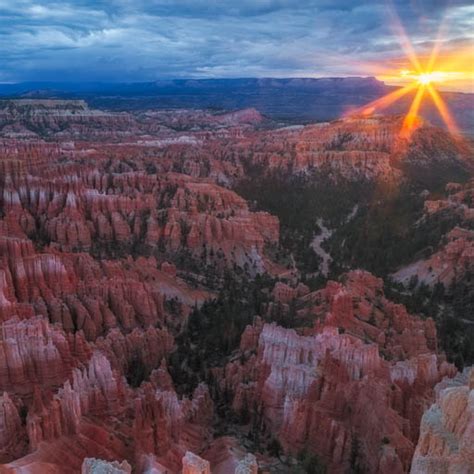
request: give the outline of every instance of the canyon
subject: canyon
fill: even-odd
[[[463,354],[463,368],[443,346],[439,315],[412,310],[401,298],[423,286],[444,288],[439,305],[451,308],[458,323],[457,293],[469,304],[474,266],[473,144],[420,120],[411,141],[399,135],[402,116],[354,117],[296,127],[270,119],[255,109],[220,111],[190,109],[119,112],[94,109],[83,100],[17,99],[0,102],[0,473],[176,473],[255,474],[259,472],[397,473],[466,472],[473,469],[473,362]],[[410,186],[416,212],[407,229],[435,228],[432,245],[414,249],[384,275],[351,265],[328,247],[380,203],[386,191]],[[272,189],[249,188],[276,178],[300,192],[299,183],[328,183],[335,194],[326,194],[330,216],[315,208],[298,224],[281,211],[291,198]],[[337,208],[341,186],[362,186],[362,193],[344,209]],[[309,272],[300,265],[301,255],[316,259]],[[289,216],[300,216],[295,204]]]

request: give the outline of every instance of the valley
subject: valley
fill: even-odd
[[[429,473],[440,461],[447,472],[468,472],[474,468],[470,438],[474,430],[472,407],[474,347],[474,143],[420,119],[410,140],[400,135],[402,115],[354,116],[296,126],[252,108],[221,110],[198,108],[119,110],[96,108],[83,99],[20,98],[0,100],[0,419],[0,472],[91,473],[242,473],[273,472],[310,473]]]

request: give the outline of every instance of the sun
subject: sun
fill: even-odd
[[[445,102],[435,87],[439,84],[456,78],[459,72],[450,71],[450,67],[457,62],[448,63],[439,60],[439,52],[442,42],[443,24],[438,33],[438,37],[429,56],[423,59],[418,56],[398,17],[395,17],[394,24],[396,35],[410,65],[410,69],[406,68],[398,71],[398,75],[406,85],[378,99],[355,111],[356,115],[371,115],[391,105],[409,93],[414,93],[414,98],[404,119],[400,135],[403,139],[409,139],[416,128],[419,109],[425,97],[431,99],[437,110],[450,132],[454,135],[459,135],[458,128]]]
[[[413,74],[413,78],[417,80],[419,84],[426,86],[433,83],[441,83],[447,81],[450,76],[450,74],[439,71],[434,71],[430,72],[424,72],[417,74]],[[405,73],[404,75],[400,74],[404,77],[410,77],[410,74],[406,75]]]
[[[417,79],[420,84],[425,86],[433,82],[435,78],[435,73],[423,73],[419,75],[418,75]]]

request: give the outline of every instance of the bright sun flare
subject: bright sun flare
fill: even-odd
[[[355,114],[370,115],[391,105],[409,93],[414,93],[414,98],[406,115],[400,133],[401,138],[409,139],[416,127],[418,114],[421,105],[426,95],[430,98],[447,127],[451,133],[457,135],[458,131],[456,124],[443,99],[436,89],[435,85],[454,79],[458,76],[460,72],[455,72],[451,70],[456,66],[456,61],[439,61],[439,53],[443,27],[438,34],[438,38],[428,58],[422,60],[417,55],[412,44],[397,16],[394,20],[397,37],[412,69],[402,69],[398,75],[408,84],[374,101],[358,110]],[[458,55],[464,59],[464,53]]]
[[[449,78],[449,74],[441,72],[433,71],[435,72],[423,72],[419,74],[413,74],[413,78],[417,80],[419,84],[423,85],[427,85],[433,83],[441,83],[445,81]],[[405,77],[411,75],[401,74]]]
[[[419,73],[415,72],[405,69],[400,71],[400,76],[405,79],[411,79],[417,82],[422,85],[427,85],[431,83],[440,83],[446,80],[449,74],[444,73],[436,71],[430,72],[423,72]]]
[[[425,85],[429,84],[434,81],[434,73],[425,73],[418,75],[418,82],[423,85]]]

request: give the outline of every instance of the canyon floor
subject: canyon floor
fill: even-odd
[[[355,117],[296,126],[276,121],[251,108],[228,112],[194,109],[115,111],[93,109],[84,100],[19,99],[0,102],[0,473],[218,473],[474,473],[474,147],[469,138],[456,137],[420,119],[410,137],[401,137],[402,115]]]

